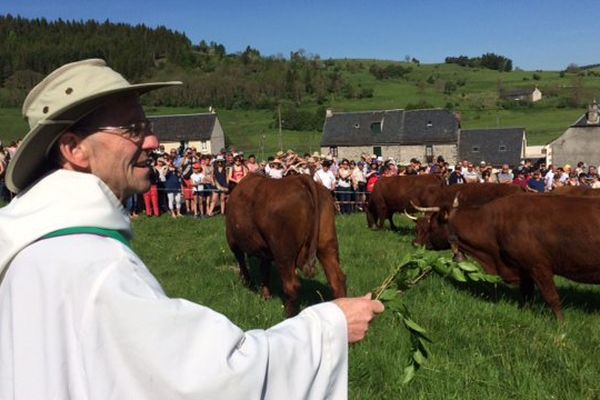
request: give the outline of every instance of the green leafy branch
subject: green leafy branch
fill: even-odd
[[[475,264],[469,261],[456,262],[445,256],[441,256],[437,253],[420,249],[409,255],[405,255],[399,265],[387,276],[379,287],[374,290],[375,297],[386,304],[386,308],[394,314],[403,324],[410,334],[411,346],[410,354],[404,372],[403,384],[409,383],[414,377],[416,372],[427,360],[430,353],[426,344],[433,342],[427,335],[427,331],[413,320],[409,310],[400,300],[400,296],[407,290],[415,285],[429,275],[432,271],[444,277],[448,277],[459,282],[476,282],[481,281],[495,284],[502,281],[500,277],[486,274]]]

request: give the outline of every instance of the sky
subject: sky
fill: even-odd
[[[328,58],[346,58],[404,60],[406,56],[417,58],[423,63],[442,63],[447,56],[464,55],[474,57],[490,52],[510,58],[514,66],[527,70],[560,70],[573,63],[581,66],[600,63],[600,9],[597,1],[539,0],[413,0],[409,1],[307,0],[251,1],[233,0],[193,1],[171,0],[0,0],[0,13],[29,18],[94,20],[163,26],[186,34],[194,45],[203,40],[223,44],[228,53],[241,52],[248,46],[259,50],[263,56],[278,55],[289,56],[290,52],[302,49],[308,54]]]

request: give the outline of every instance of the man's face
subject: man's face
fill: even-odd
[[[149,173],[151,168],[147,165],[150,152],[158,147],[159,143],[157,137],[152,133],[147,133],[140,143],[136,143],[118,134],[121,130],[115,129],[109,132],[103,131],[97,131],[84,138],[82,142],[88,150],[89,166],[89,172],[100,178],[113,192],[121,201],[133,194],[146,192],[150,187]],[[117,98],[96,111],[84,121],[86,126],[95,127],[122,126],[131,124],[145,119],[145,115],[137,96],[130,95]]]

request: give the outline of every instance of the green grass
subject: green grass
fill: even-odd
[[[408,386],[400,385],[409,343],[408,335],[391,313],[385,313],[375,321],[366,340],[350,348],[349,391],[351,399],[488,399],[600,399],[600,288],[559,279],[559,291],[565,307],[565,324],[559,324],[539,297],[532,308],[519,308],[518,290],[505,286],[457,284],[434,274],[402,296],[415,320],[425,328],[432,339],[430,359]],[[158,219],[140,218],[134,222],[134,248],[156,276],[171,297],[182,297],[206,305],[224,314],[244,329],[266,328],[282,320],[283,314],[278,277],[273,276],[275,298],[265,303],[257,292],[243,287],[239,280],[237,267],[224,237],[224,219],[220,217],[207,220],[174,220],[166,216]],[[403,254],[415,251],[410,244],[413,238],[410,222],[399,218],[403,234],[367,230],[364,214],[337,218],[342,266],[347,274],[349,295],[361,295],[372,290],[392,271]],[[302,301],[304,306],[319,301],[320,296],[331,296],[321,271],[315,280],[302,279]],[[258,285],[257,264],[253,263],[254,282]]]

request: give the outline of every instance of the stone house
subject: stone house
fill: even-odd
[[[526,130],[523,128],[498,128],[494,129],[481,129],[461,130],[458,142],[458,148],[459,158],[477,164],[484,160],[487,164],[500,167],[503,163],[507,163],[514,167],[519,164],[520,161],[526,157],[527,139]]]
[[[208,113],[186,114],[158,116],[150,116],[146,117],[153,123],[153,129],[161,144],[167,152],[172,148],[178,149],[182,146],[185,148],[190,147],[194,147],[203,154],[215,154],[225,147],[225,135],[216,113],[212,112]]]
[[[548,164],[554,164],[561,167],[565,164],[576,165],[580,160],[589,165],[600,165],[600,112],[598,104],[594,101],[591,105],[588,106],[588,111],[584,114],[561,135],[556,139],[546,145],[546,160]]]
[[[449,162],[455,162],[457,158],[457,143],[460,124],[455,114],[444,109],[402,110],[403,109],[359,112],[334,112],[328,109],[326,116],[321,144],[321,153],[330,154],[338,159],[345,158],[359,160],[362,153],[372,154],[386,158],[392,157],[401,164],[409,164],[412,157],[427,162],[441,155]]]
[[[542,92],[536,86],[535,88],[521,89],[510,89],[504,90],[500,93],[500,97],[505,100],[535,102],[542,100]]]

